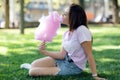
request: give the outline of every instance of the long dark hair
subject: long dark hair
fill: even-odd
[[[81,25],[83,25],[87,27],[88,29],[87,23],[87,19],[86,14],[83,8],[80,6],[76,4],[71,4],[70,8],[69,9],[69,24],[70,24],[69,28],[70,26],[69,30],[71,31],[76,29]]]

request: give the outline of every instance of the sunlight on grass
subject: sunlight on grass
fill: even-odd
[[[96,46],[94,47],[93,45],[93,49],[97,51],[100,51],[108,49],[120,49],[120,44],[119,46],[109,45],[104,45],[100,46]]]
[[[18,29],[4,29],[6,30],[2,29],[0,31],[3,33],[5,33],[9,35],[10,34],[20,34],[20,30]],[[10,33],[7,33],[8,32]]]
[[[0,66],[5,67],[9,67],[9,64],[0,63]]]
[[[115,62],[116,60],[115,59],[107,58],[102,58],[98,61],[105,62]]]
[[[7,47],[0,46],[0,55],[7,55],[8,49]]]
[[[58,35],[63,35],[64,33],[67,29],[68,28],[60,28],[57,32]]]
[[[120,33],[120,27],[115,27],[117,28],[111,27],[98,27],[100,28],[94,27],[95,28],[91,27],[90,29],[92,32],[93,33],[107,33],[105,34],[110,33],[117,33],[115,32]]]
[[[53,45],[55,46],[48,46],[47,49],[50,49],[54,51],[55,50],[61,50],[61,46],[57,45]]]

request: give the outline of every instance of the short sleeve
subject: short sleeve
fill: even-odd
[[[88,28],[87,28],[84,26],[80,26],[78,27],[76,33],[77,31],[77,37],[80,44],[86,41],[91,41],[92,39],[92,35]]]

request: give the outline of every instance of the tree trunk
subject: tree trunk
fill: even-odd
[[[24,22],[25,24],[24,19],[24,0],[20,0],[20,33],[23,34],[24,34]]]
[[[119,23],[119,9],[118,4],[118,0],[112,0],[113,6],[113,11],[114,13],[113,20],[115,24],[118,23]]]
[[[5,28],[7,28],[8,30],[9,26],[9,0],[5,0]]]

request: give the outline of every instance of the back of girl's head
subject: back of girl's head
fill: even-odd
[[[71,4],[70,8],[69,9],[69,21],[70,27],[70,31],[73,30],[77,29],[79,26],[83,25],[87,27],[87,19],[84,9],[80,6],[76,4]]]

